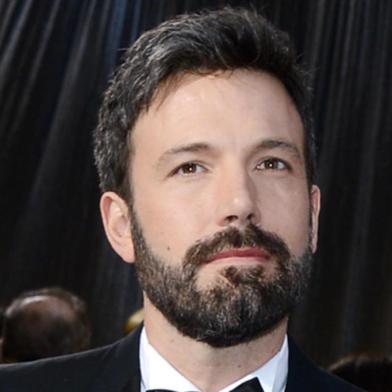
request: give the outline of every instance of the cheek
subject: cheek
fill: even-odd
[[[145,187],[139,187],[134,199],[135,204],[134,207],[137,213],[146,241],[152,249],[155,254],[170,260],[181,260],[189,247],[193,245],[197,240],[201,238],[210,218],[207,213],[212,209],[206,207],[201,194],[195,193],[191,194],[187,193],[182,194],[170,187],[161,187],[157,193],[158,187]]]
[[[302,189],[298,190],[280,189],[270,193],[263,203],[264,207],[261,211],[262,216],[262,220],[261,224],[263,228],[276,233],[284,239],[290,250],[296,256],[302,255],[308,244],[309,238],[310,219],[309,198],[307,191]]]

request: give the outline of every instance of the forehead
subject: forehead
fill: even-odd
[[[278,139],[297,145],[299,150],[303,154],[303,125],[299,114],[292,100],[284,86],[279,80],[267,73],[241,70],[230,72],[226,71],[207,75],[186,74],[166,84],[159,89],[149,109],[140,116],[135,125],[132,135],[133,150],[136,154],[139,148],[145,149],[147,142],[152,153],[157,148],[165,149],[172,148],[174,144],[204,142],[223,146],[226,138],[244,147],[248,144],[261,141],[255,139]]]

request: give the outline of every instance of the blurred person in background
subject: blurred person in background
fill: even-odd
[[[43,358],[78,352],[89,348],[91,334],[90,325],[84,301],[68,291],[57,287],[52,288],[46,288],[25,292],[15,298],[5,310],[3,324],[2,361],[5,363],[31,361]]]
[[[363,353],[359,354],[352,354],[337,361],[329,367],[330,372],[354,385],[358,386],[369,392],[392,392],[392,357],[383,355],[374,355]]]
[[[3,334],[2,330],[3,328],[4,310],[5,310],[4,307],[0,306],[0,362],[1,364],[3,362],[2,357],[2,348]]]

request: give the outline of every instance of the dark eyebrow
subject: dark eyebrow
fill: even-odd
[[[213,149],[209,144],[201,142],[195,142],[197,143],[192,143],[178,146],[171,148],[163,153],[159,158],[155,166],[158,167],[162,165],[167,160],[174,156],[184,153],[191,153],[205,151],[203,152],[210,151]],[[289,142],[283,140],[277,139],[265,139],[259,143],[254,147],[254,151],[263,150],[277,149],[281,149],[288,150],[292,154],[298,159],[301,160],[301,154],[297,146]]]
[[[159,158],[156,164],[157,167],[161,166],[164,162],[165,161],[171,157],[184,153],[188,153],[204,151],[208,151],[212,150],[212,148],[209,144],[205,143],[198,142],[196,143],[186,144],[171,148],[163,153]]]
[[[277,139],[267,139],[262,141],[258,144],[256,146],[254,149],[255,151],[259,150],[280,149],[286,150],[292,154],[298,159],[300,160],[302,159],[302,155],[299,150],[297,146],[294,144],[283,140]]]

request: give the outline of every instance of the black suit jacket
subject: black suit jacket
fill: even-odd
[[[141,331],[140,327],[137,331],[111,345],[81,353],[26,363],[0,366],[0,392],[7,392],[140,392],[139,340]],[[286,392],[354,392],[359,390],[316,367],[302,354],[293,341],[289,338],[289,368]]]

